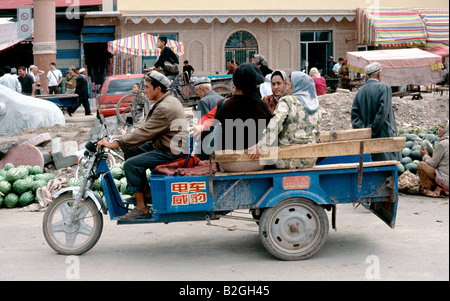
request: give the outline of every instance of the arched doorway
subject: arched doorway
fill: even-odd
[[[225,54],[226,58],[225,63],[230,60],[241,63],[251,62],[251,59],[254,54],[258,53],[258,45],[256,40],[253,35],[248,32],[244,31],[237,31],[232,34],[228,39],[225,46]]]

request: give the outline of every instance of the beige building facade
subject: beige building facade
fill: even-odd
[[[439,0],[422,1],[416,0],[405,1],[401,0],[372,0],[320,1],[320,3],[312,1],[287,0],[280,3],[272,1],[240,1],[236,0],[220,1],[180,1],[162,2],[135,0],[117,0],[117,10],[113,12],[108,11],[88,13],[84,19],[84,26],[115,26],[115,39],[132,36],[144,32],[151,34],[160,35],[183,42],[185,51],[179,61],[188,60],[195,70],[195,76],[222,74],[227,72],[226,62],[230,59],[241,62],[250,62],[252,54],[259,53],[265,56],[271,69],[281,69],[290,72],[296,70],[308,70],[315,66],[325,74],[328,57],[333,56],[336,61],[340,57],[345,58],[346,52],[366,48],[356,44],[356,29],[355,12],[357,7],[407,7],[449,8],[448,2]],[[135,70],[152,65],[156,58],[136,58]]]

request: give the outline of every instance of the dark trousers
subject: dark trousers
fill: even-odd
[[[85,111],[85,115],[87,115],[91,114],[89,99],[87,98],[85,99],[80,99],[79,101],[81,105],[83,105]]]
[[[127,190],[131,192],[144,192],[144,187],[148,182],[146,175],[146,170],[149,169],[153,171],[156,166],[174,160],[176,158],[158,149],[153,147],[152,143],[148,142],[136,148],[124,152],[125,161],[124,166],[124,170],[127,181]]]
[[[48,89],[49,89],[48,94],[60,94],[59,87],[57,86],[49,86]]]

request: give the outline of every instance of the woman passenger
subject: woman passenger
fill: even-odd
[[[217,110],[214,119],[220,122],[222,129],[220,134],[222,139],[218,139],[221,144],[216,148],[221,149],[228,149],[239,150],[246,149],[257,142],[261,137],[272,115],[267,106],[261,99],[259,91],[259,85],[264,82],[264,77],[256,65],[249,63],[243,63],[234,71],[232,79],[235,89],[233,95],[229,98],[219,101],[217,105]]]
[[[313,79],[303,72],[293,72],[291,75],[291,95],[280,98],[276,107],[273,118],[270,121],[263,138],[255,145],[251,147],[248,151],[252,160],[257,160],[261,154],[261,150],[265,151],[271,146],[283,146],[299,144],[309,144],[318,142],[320,134],[320,126],[322,118]],[[315,165],[317,158],[303,158],[301,159],[278,159],[275,165],[276,168],[283,169],[297,169],[311,167]]]

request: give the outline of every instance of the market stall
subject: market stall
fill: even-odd
[[[441,71],[444,67],[442,63],[442,57],[438,55],[416,48],[409,48],[407,49],[400,49],[378,50],[369,51],[347,52],[348,66],[351,71],[363,74],[365,73],[364,69],[369,63],[377,62],[381,64],[383,72],[382,75],[382,81],[387,83],[392,86],[400,86],[415,85],[415,86],[436,84],[441,81]]]
[[[157,56],[161,53],[157,46],[157,36],[152,35],[145,33],[140,33],[140,34],[108,42],[107,50],[113,54],[110,65],[109,75],[113,75],[131,73],[141,73],[143,68],[142,63],[142,56]],[[169,39],[168,38],[166,46],[173,50],[178,56],[184,54],[184,43]]]

